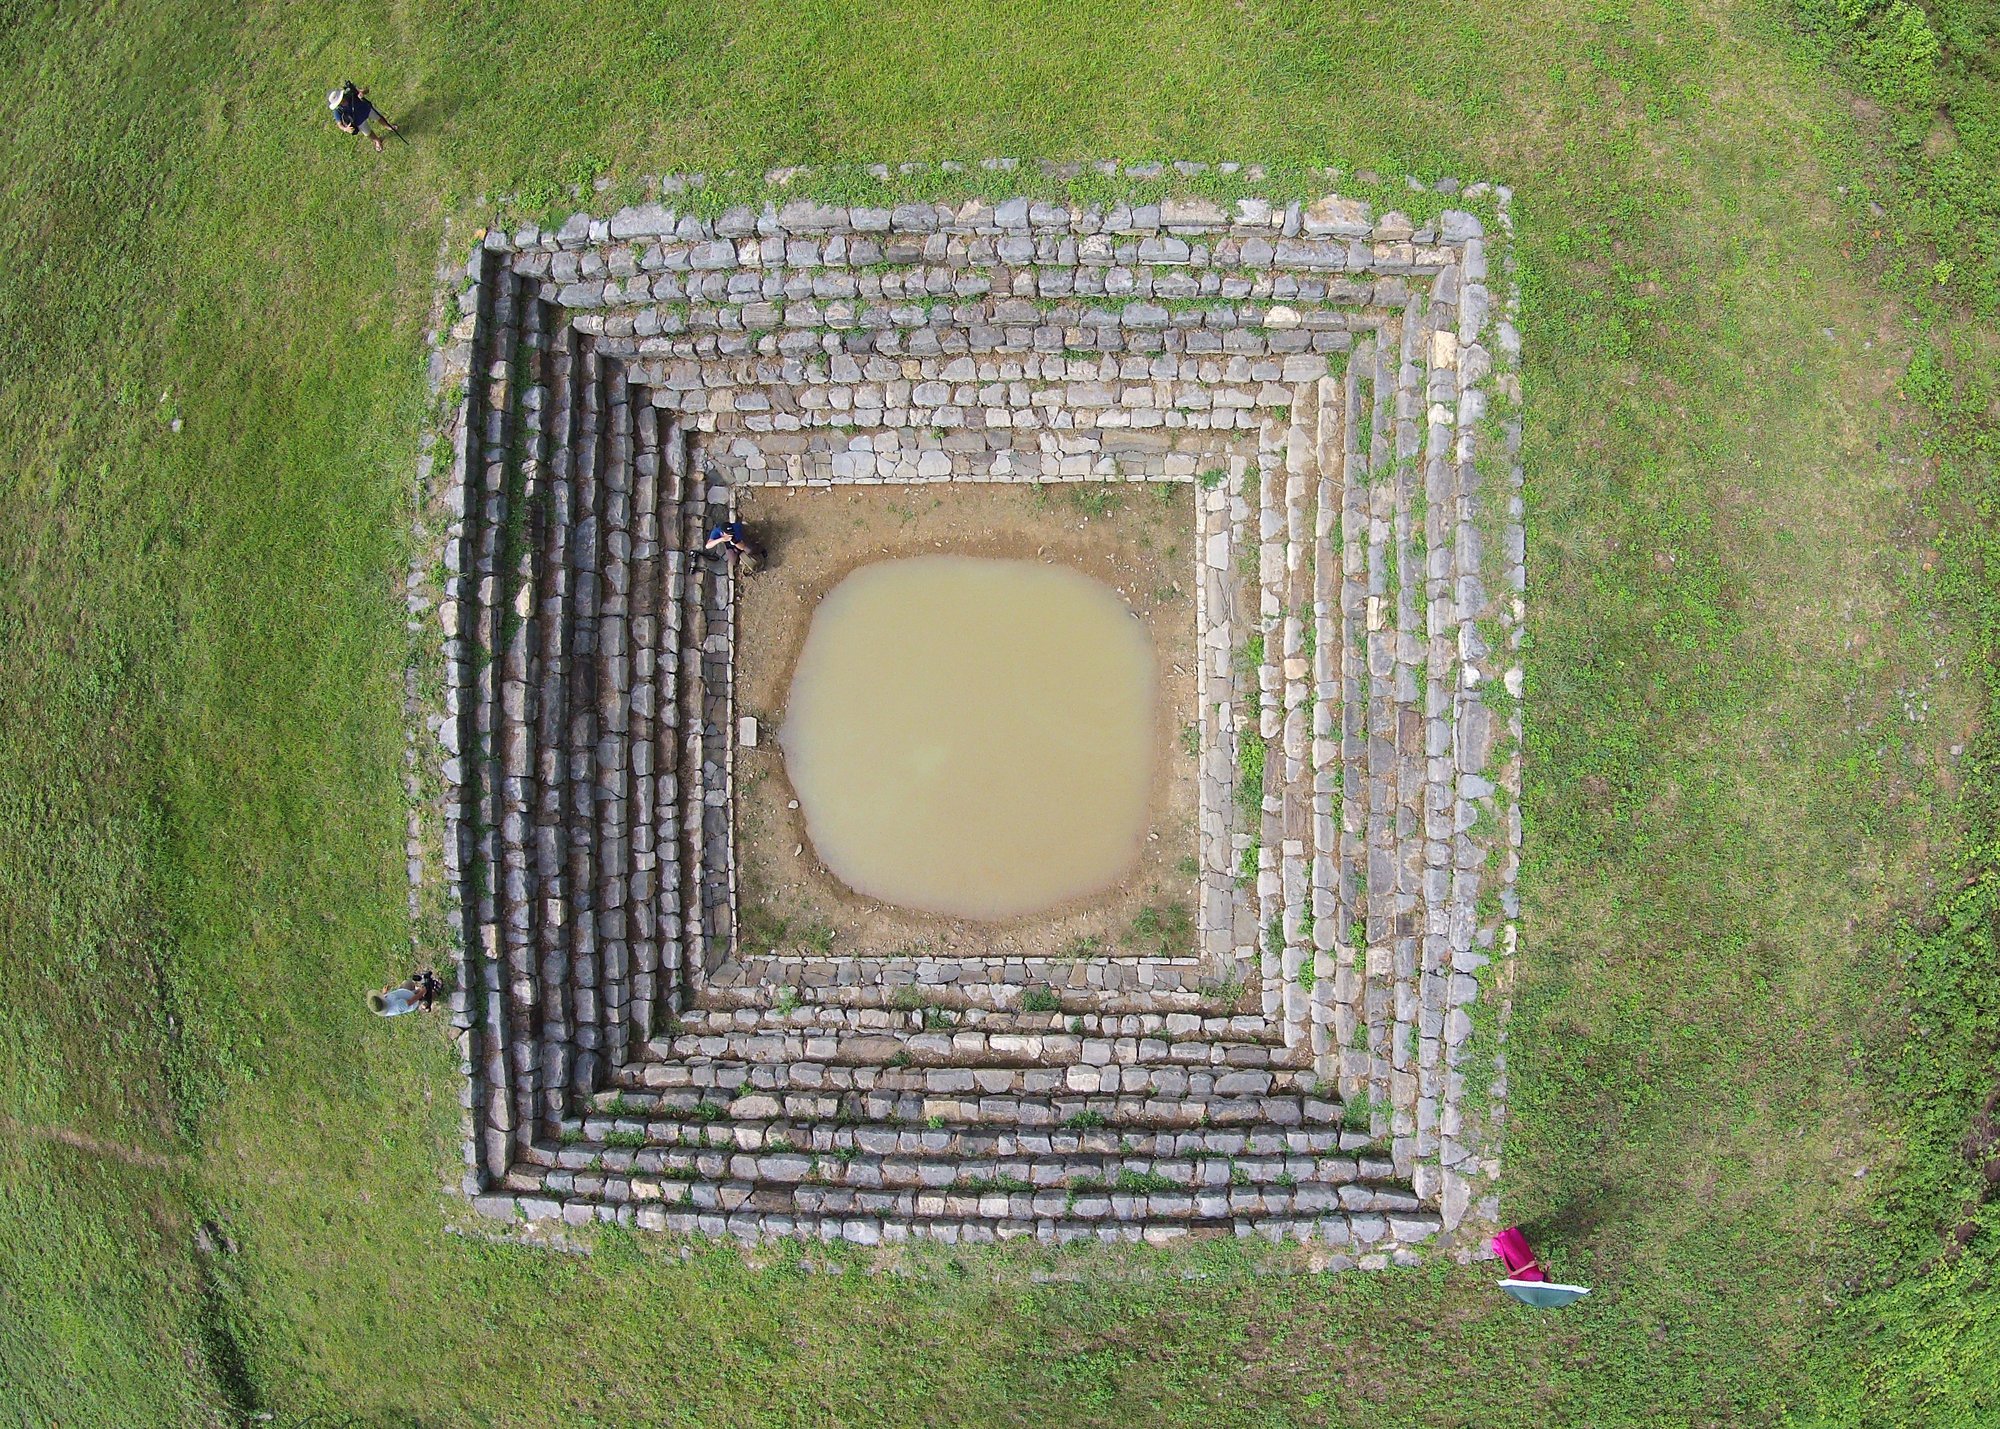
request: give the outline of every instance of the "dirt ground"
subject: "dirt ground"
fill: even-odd
[[[886,486],[809,489],[749,488],[741,495],[740,514],[769,546],[770,567],[740,583],[735,673],[737,712],[759,721],[759,747],[739,748],[735,773],[742,950],[873,956],[996,955],[1037,957],[1192,952],[1197,840],[1197,765],[1189,744],[1195,701],[1192,494],[1185,484]],[[940,552],[1043,560],[1067,565],[1115,587],[1147,625],[1157,662],[1154,774],[1146,834],[1136,868],[1110,890],[1004,923],[959,919],[885,904],[855,893],[828,872],[813,851],[777,742],[791,677],[819,599],[854,569],[879,561]]]

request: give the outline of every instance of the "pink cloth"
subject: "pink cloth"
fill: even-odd
[[[1538,1265],[1525,1237],[1517,1227],[1510,1227],[1490,1239],[1490,1246],[1506,1265],[1511,1279],[1527,1281],[1546,1281],[1547,1277]]]

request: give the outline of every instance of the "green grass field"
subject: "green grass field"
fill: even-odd
[[[279,1424],[1065,1425],[1990,1424],[2000,1421],[2000,1204],[1982,1170],[2000,1040],[2000,471],[2000,16],[1976,0],[1648,0],[1171,6],[1120,0],[265,6],[119,3],[0,9],[0,481],[0,1421],[34,1425]],[[600,176],[993,155],[1287,160],[1511,183],[1522,264],[1530,601],[1525,932],[1508,1052],[1507,1214],[1597,1294],[1579,1310],[1538,1318],[1499,1298],[1487,1269],[1266,1278],[1246,1260],[965,1251],[889,1278],[608,1233],[588,1256],[525,1251],[446,1234],[458,1111],[444,1029],[371,1020],[358,992],[408,972],[400,781],[408,497],[425,402],[422,340],[443,219],[503,192],[537,215]],[[411,135],[382,156],[331,132],[323,94],[352,74]]]

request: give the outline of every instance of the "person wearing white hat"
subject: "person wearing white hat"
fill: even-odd
[[[357,88],[351,81],[346,81],[341,88],[328,93],[328,107],[334,114],[337,128],[346,133],[369,138],[377,152],[383,151],[384,143],[374,127],[380,116],[368,99],[366,90]]]
[[[442,986],[433,969],[425,968],[401,985],[367,993],[367,1002],[370,1010],[378,1016],[393,1017],[415,1011],[431,1012]]]

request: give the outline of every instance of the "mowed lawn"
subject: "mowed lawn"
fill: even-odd
[[[0,34],[0,921],[0,1422],[425,1424],[1458,1426],[1769,1423],[1852,1401],[1863,1350],[1842,1302],[1863,1290],[1870,1226],[1908,1168],[1887,1078],[1902,1036],[1905,966],[1892,931],[1956,874],[1958,791],[1980,709],[1976,647],[1929,585],[1939,520],[1904,373],[1917,346],[1908,314],[1869,268],[1857,183],[1875,116],[1801,39],[1778,0],[1145,4],[1086,0],[257,6],[151,3],[8,7]],[[444,1027],[370,1019],[359,993],[407,973],[401,716],[411,476],[424,407],[423,340],[444,217],[560,213],[599,176],[986,157],[1265,159],[1511,184],[1523,294],[1530,631],[1523,937],[1508,1045],[1507,1213],[1595,1296],[1572,1313],[1534,1316],[1498,1296],[1489,1267],[1305,1278],[1262,1277],[1229,1249],[1174,1257],[999,1250],[920,1257],[905,1277],[607,1233],[589,1256],[506,1248],[452,1234],[458,1090]],[[324,93],[351,75],[410,133],[381,157],[330,130]]]

